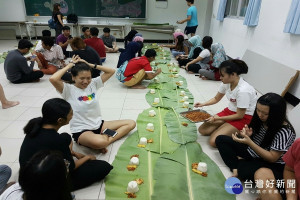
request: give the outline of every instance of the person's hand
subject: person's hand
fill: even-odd
[[[242,132],[238,133],[237,132],[233,134],[232,135],[233,140],[236,142],[244,144],[249,145],[252,140],[251,139],[248,135],[241,131]]]
[[[204,122],[207,122],[212,123],[219,119],[220,117],[217,115],[213,116],[212,116],[204,120]]]
[[[75,64],[79,62],[81,59],[79,56],[80,55],[73,55],[71,61],[70,62]]]
[[[182,24],[182,22],[180,21],[175,22],[178,24]]]
[[[157,74],[160,74],[162,72],[161,68],[158,68],[156,71]]]
[[[199,107],[203,107],[205,105],[199,102],[196,102],[194,105],[194,107],[198,108]]]
[[[242,130],[241,129],[241,134],[246,135],[249,137],[252,137],[250,136],[254,133],[253,132],[252,128],[249,128],[246,124]]]
[[[89,159],[90,160],[96,160],[96,157],[93,155],[86,155]]]

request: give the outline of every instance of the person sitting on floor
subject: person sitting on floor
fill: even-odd
[[[124,41],[124,48],[126,48],[127,44],[131,42],[134,37],[138,32],[136,30],[132,30],[125,36]]]
[[[256,183],[259,179],[262,183],[262,187],[258,187],[261,200],[281,200],[284,195],[284,187],[278,186],[277,181],[283,180],[283,174],[285,163],[282,158],[294,142],[296,135],[294,128],[287,119],[286,114],[286,103],[284,98],[277,94],[273,93],[267,93],[258,99],[253,117],[249,125],[244,127],[240,133],[237,132],[232,134],[232,136],[219,135],[216,139],[216,144],[222,158],[225,163],[233,173],[233,177],[238,177],[244,180],[251,181]],[[275,183],[273,188],[266,182]],[[271,192],[263,193],[264,189]],[[282,192],[277,190],[283,190]]]
[[[188,45],[184,40],[184,36],[180,34],[180,32],[176,32],[173,34],[177,34],[179,33],[179,34],[175,39],[175,44],[171,45],[161,45],[162,47],[166,47],[170,48],[173,56],[176,57],[180,55],[188,55],[189,51]]]
[[[83,27],[82,29],[83,35],[81,35],[81,39],[84,39],[82,40],[86,39],[91,38],[90,30],[89,27]]]
[[[22,56],[25,55],[30,51],[30,48],[34,47],[32,43],[25,39],[21,39],[18,44],[18,49],[9,52],[5,60],[4,64],[4,68],[7,79],[11,82],[16,84],[21,83],[35,82],[39,81],[40,78],[44,76],[43,72],[41,71],[33,71],[34,63],[37,60],[35,56],[26,57]],[[31,62],[30,66],[28,66],[27,61]]]
[[[220,79],[220,75],[219,68],[222,62],[223,62],[229,59],[228,58],[225,52],[223,45],[219,43],[216,43],[211,46],[211,51],[213,58],[209,68],[207,69],[200,69],[199,72],[199,78],[201,78],[203,80],[214,80],[219,81]]]
[[[0,100],[2,105],[2,109],[6,109],[12,107],[13,107],[20,104],[20,102],[18,101],[8,101],[6,98],[2,85],[0,83]]]
[[[42,51],[43,50],[42,41],[43,40],[39,40],[35,47],[35,51],[37,52],[38,51]],[[42,37],[51,37],[51,31],[49,30],[43,30],[42,33]]]
[[[161,69],[160,68],[154,73],[153,74],[152,68],[150,64],[150,62],[154,61],[156,56],[156,51],[153,49],[148,49],[145,53],[145,55],[141,57],[134,58],[129,61],[124,72],[124,77],[126,77],[123,83],[125,85],[134,89],[145,89],[146,87],[141,84],[144,79],[150,80],[154,78],[159,74],[161,73]]]
[[[37,57],[38,57],[37,61],[39,69],[45,74],[51,75],[56,72],[58,68],[61,68],[65,66],[64,57],[64,55],[62,49],[59,45],[55,44],[54,45],[54,40],[50,37],[47,36],[42,38],[42,43],[43,49],[39,51],[36,52]]]
[[[186,65],[185,69],[190,73],[199,73],[199,70],[202,69],[206,70],[209,69],[209,62],[211,61],[212,57],[211,50],[211,46],[213,42],[213,39],[209,36],[205,36],[202,41],[202,47],[204,48],[196,59],[194,59],[186,64]]]
[[[2,165],[1,163],[0,168],[0,195],[9,187],[10,187],[11,184],[14,184],[14,182],[12,182],[8,183],[9,178],[10,179],[12,171],[10,167],[6,165]],[[1,146],[0,148],[0,157],[2,153],[2,151]]]
[[[33,155],[24,165],[20,167],[18,182],[9,187],[0,197],[1,200],[55,200],[72,200],[72,196],[68,182],[68,175],[70,163],[68,160],[64,159],[60,153],[46,150],[40,151]]]
[[[285,161],[285,166],[283,174],[285,181],[285,187],[287,200],[295,200],[300,199],[300,164],[299,160],[300,154],[300,139],[298,138],[292,145],[285,155],[283,157],[284,163]],[[292,186],[287,185],[292,182],[297,183]],[[269,173],[265,173],[271,175],[271,176],[273,175]]]
[[[70,104],[63,99],[59,98],[48,99],[43,105],[42,110],[42,117],[31,119],[24,128],[24,131],[26,135],[21,146],[19,158],[20,166],[22,167],[26,166],[26,164],[35,153],[44,150],[48,150],[60,152],[66,160],[70,163],[69,172],[71,190],[75,190],[83,188],[103,179],[111,170],[113,167],[105,161],[100,160],[96,160],[95,156],[91,155],[84,155],[73,151],[72,148],[73,143],[71,137],[68,133],[62,133],[60,134],[57,132],[62,126],[67,125],[73,116],[73,111]],[[77,158],[76,162],[73,160],[73,156]]]
[[[220,87],[218,92],[215,97],[204,103],[195,103],[195,107],[200,107],[212,105],[217,103],[226,95],[229,101],[228,109],[227,107],[221,112],[207,119],[207,122],[204,122],[199,128],[199,133],[206,136],[210,136],[209,143],[212,147],[215,147],[215,140],[218,135],[227,135],[229,136],[238,131],[243,129],[244,126],[250,123],[252,116],[254,112],[257,99],[257,95],[255,89],[249,84],[240,77],[240,74],[246,74],[248,71],[248,67],[244,61],[240,60],[232,59],[234,60],[225,61],[221,64],[220,69],[221,81],[223,82]]]
[[[106,50],[107,53],[114,53],[118,52],[119,49],[116,42],[116,38],[112,35],[110,33],[110,29],[107,27],[106,26],[103,30],[103,34],[99,37],[103,40]]]
[[[180,55],[175,58],[179,61],[178,62],[180,67],[187,66],[185,65],[194,59],[196,59],[199,55],[203,48],[202,45],[202,41],[200,36],[198,35],[196,35],[192,37],[188,40],[188,42],[190,46],[190,50],[188,55]]]
[[[105,62],[106,58],[106,51],[105,46],[102,39],[98,38],[99,30],[99,29],[95,27],[91,27],[93,28],[90,28],[90,32],[92,37],[84,40],[85,44],[89,46],[96,50],[96,51],[100,57],[102,63]]]
[[[56,39],[56,43],[60,46],[61,46],[61,47],[66,58],[68,58],[72,57],[72,53],[69,51],[67,51],[67,48],[69,44],[70,44],[72,40],[72,36],[70,34],[70,27],[68,26],[63,26],[62,30],[63,32],[63,33],[59,35]]]
[[[140,58],[141,56],[141,51],[143,47],[143,42],[130,42],[126,47],[124,51],[121,52],[119,58],[117,66],[118,69],[125,61],[127,61],[131,60],[131,59],[136,57],[137,53]]]
[[[69,63],[66,67],[52,75],[50,81],[63,98],[71,104],[74,111],[72,120],[70,122],[70,127],[74,141],[81,145],[95,149],[101,149],[102,154],[107,152],[106,147],[110,144],[128,134],[131,130],[135,128],[135,121],[131,120],[122,120],[106,121],[102,120],[99,102],[99,95],[95,95],[99,89],[104,86],[104,83],[114,74],[115,70],[111,68],[95,64],[91,64],[82,59],[78,56],[73,56],[72,61],[74,63]],[[75,83],[71,84],[64,83],[61,79],[62,75],[71,68],[72,77]],[[102,133],[106,128],[114,130],[118,133],[115,137],[109,137]],[[91,78],[91,69],[93,68],[103,71],[102,75],[96,78]]]

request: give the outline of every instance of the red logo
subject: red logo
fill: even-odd
[[[231,103],[232,102],[236,102],[236,99],[234,99],[230,98]]]

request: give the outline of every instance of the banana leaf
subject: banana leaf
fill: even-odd
[[[180,69],[179,67],[175,65],[175,66],[170,64],[170,66],[169,66],[166,64],[161,66],[162,73],[167,74],[175,74],[179,73]],[[176,71],[173,71],[174,68],[176,68]]]
[[[173,107],[165,116],[165,122],[167,127],[169,138],[174,142],[181,144],[187,144],[185,143],[193,142],[197,140],[197,129],[195,123],[193,123],[182,117],[179,113],[185,110],[183,109],[179,109],[175,110]],[[182,123],[183,122],[187,123],[187,126],[183,126]]]
[[[114,167],[105,180],[105,184],[106,200],[128,200],[127,195],[123,192],[126,192],[128,183],[138,178],[142,178],[145,182],[141,185],[139,185],[139,190],[136,194],[137,196],[136,200],[150,200],[153,192],[153,184],[154,186],[153,177],[153,172],[155,165],[156,161],[160,155],[146,150],[142,148],[138,148],[137,145],[139,140],[137,131],[127,138],[123,144],[120,148],[112,164]],[[135,171],[128,171],[126,167],[129,163],[130,157],[135,154],[138,154],[140,163]]]
[[[159,154],[166,153],[171,153],[175,151],[179,146],[180,145],[176,143],[172,141],[171,141],[168,135],[167,130],[164,119],[168,111],[167,109],[159,108],[153,108],[153,107],[143,111],[138,117],[137,122],[137,128],[139,137],[145,137],[148,139],[153,139],[154,143],[148,143],[145,148],[145,149]],[[147,130],[146,129],[148,123],[153,123],[154,127],[154,132],[151,132]],[[152,117],[149,116],[149,112],[150,110],[154,110],[156,112],[156,116]]]
[[[154,172],[154,178],[156,182],[154,188],[154,192],[152,196],[152,200],[172,200],[176,199],[185,200],[235,200],[235,195],[232,195],[226,192],[224,186],[225,178],[219,168],[202,150],[199,144],[195,142],[180,146],[173,154],[163,155],[157,160]],[[204,177],[193,172],[191,167],[192,163],[197,163],[201,161],[206,163],[208,167],[208,176]]]
[[[171,108],[178,108],[183,107],[183,101],[182,103],[183,97],[179,95],[181,90],[167,90],[163,89],[161,90],[157,89],[155,94],[151,94],[149,91],[146,95],[146,99],[149,105],[155,107],[161,107],[170,109]],[[193,96],[188,90],[184,90],[186,91],[186,96],[187,96],[190,98],[186,101],[189,101],[193,106],[194,101]],[[159,98],[160,100],[161,101],[157,104],[153,104],[155,98]]]

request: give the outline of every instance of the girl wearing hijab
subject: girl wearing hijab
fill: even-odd
[[[178,59],[179,66],[184,66],[188,63],[194,59],[198,57],[203,48],[202,45],[202,40],[200,36],[198,35],[192,37],[188,40],[190,47],[191,45],[190,51],[188,56],[184,55],[179,56]]]
[[[128,44],[123,52],[121,52],[117,66],[118,69],[125,61],[129,61],[130,59],[135,58],[137,53],[138,53],[139,58],[141,55],[141,50],[143,47],[143,42],[139,41],[136,42],[134,41]]]

